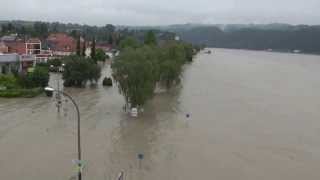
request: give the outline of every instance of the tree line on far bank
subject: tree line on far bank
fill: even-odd
[[[320,54],[320,26],[307,26],[301,25],[299,26],[289,26],[285,28],[276,28],[272,27],[266,28],[253,27],[249,27],[234,29],[227,29],[223,30],[218,27],[214,26],[195,27],[187,29],[183,29],[175,30],[176,33],[181,36],[182,39],[188,42],[195,44],[204,44],[210,47],[226,48],[241,49],[264,50],[271,49],[277,51],[291,52],[295,50],[299,50],[305,53],[313,53]]]
[[[145,36],[143,44],[132,37],[128,37],[121,42],[120,41],[121,51],[119,56],[115,59],[113,65],[112,63],[113,76],[117,83],[121,94],[125,97],[126,103],[134,107],[142,106],[154,95],[155,89],[158,86],[169,88],[179,83],[181,74],[183,70],[183,65],[189,62],[191,62],[196,52],[191,44],[175,41],[157,42],[156,38],[153,32],[149,31]]]

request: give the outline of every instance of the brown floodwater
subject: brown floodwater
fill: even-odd
[[[64,90],[71,94],[80,106],[83,156],[86,166],[83,173],[83,179],[98,180],[114,180],[118,173],[123,170],[127,180],[194,180],[198,179],[237,180],[320,180],[320,56],[239,50],[213,49],[212,55],[200,53],[192,64],[186,65],[181,86],[166,93],[157,94],[145,107],[145,112],[137,118],[130,118],[123,110],[124,100],[116,87],[107,88],[100,85],[79,89],[68,88]],[[64,180],[75,179],[75,167],[71,161],[77,157],[76,150],[75,112],[70,102],[64,102],[59,114],[54,100],[43,95],[30,99],[0,99],[0,180]],[[56,87],[58,76],[52,74],[50,84]],[[102,74],[110,76],[110,69],[107,64]],[[143,153],[144,159],[139,161],[137,155]]]

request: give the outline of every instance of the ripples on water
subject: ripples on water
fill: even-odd
[[[320,64],[319,56],[261,52],[238,50],[214,49],[211,55],[199,54],[192,64],[186,66],[181,88],[156,95],[145,108],[145,113],[136,119],[131,118],[121,110],[124,102],[116,87],[104,88],[100,85],[83,89],[66,89],[77,101],[81,110],[83,158],[87,164],[84,174],[84,179],[114,179],[121,170],[125,171],[127,180],[159,180],[230,179],[246,180],[267,179],[295,180],[306,179],[319,179],[318,167],[320,162],[319,120]],[[70,179],[75,173],[71,160],[76,158],[75,119],[73,108],[69,102],[65,106],[68,115],[57,115],[54,101],[43,96],[31,99],[0,99],[0,179],[12,179],[41,180]],[[145,156],[140,165],[137,156],[140,152]],[[110,75],[110,68],[104,68],[103,75]],[[55,76],[51,76],[51,85],[56,85]]]

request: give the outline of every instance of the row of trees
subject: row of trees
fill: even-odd
[[[154,34],[150,31],[146,35],[144,39],[144,44],[140,43],[132,37],[127,38],[121,42],[122,46],[122,50],[120,56],[116,58],[112,66],[114,79],[118,82],[119,90],[124,96],[127,103],[134,107],[142,106],[149,99],[154,95],[155,88],[158,85],[168,88],[180,82],[180,77],[184,64],[191,61],[194,54],[194,50],[192,45],[180,42],[173,41],[169,41],[160,45],[157,42]]]
[[[26,25],[18,23],[12,23],[2,24],[1,27],[0,35],[5,35],[15,33],[19,34],[22,37],[28,36],[31,37],[38,37],[42,39],[46,38],[48,35],[50,31],[48,27],[48,23],[40,22],[36,22],[32,24],[26,24]]]
[[[87,25],[73,24],[69,23],[67,24],[56,22],[51,23],[47,22],[43,22],[37,21],[38,22],[22,21],[0,21],[0,36],[16,33],[22,38],[36,37],[44,39],[51,33],[55,33],[60,32],[67,33],[75,38],[79,38],[79,34],[87,40],[91,41],[95,38],[97,42],[102,42],[107,43],[115,47],[119,47],[119,43],[127,37],[130,36],[135,37],[139,41],[143,41],[145,33],[149,30],[143,29],[138,29],[126,27],[117,27],[111,24],[107,24],[104,26],[91,26]],[[175,33],[165,31],[155,30],[153,31],[159,39],[164,40],[173,40],[175,36]]]
[[[94,37],[92,40],[90,55],[91,59],[95,61],[97,63],[98,61],[102,61],[104,62],[108,57],[102,49],[96,49],[96,40]],[[76,51],[76,55],[79,56],[86,57],[86,42],[85,40],[82,44],[81,41],[81,39],[80,32],[77,36],[77,42]]]

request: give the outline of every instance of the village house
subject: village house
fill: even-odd
[[[53,55],[51,50],[43,50],[42,48],[42,44],[40,40],[41,39],[36,38],[32,38],[28,40],[27,40],[25,44],[26,53],[24,54],[31,55],[35,55],[36,59],[36,62],[39,63],[46,62],[50,59],[51,59]]]
[[[35,55],[40,54],[42,49],[41,44],[41,43],[40,39],[36,38],[30,38],[32,39],[28,39],[25,43],[25,48],[26,50],[25,54],[31,54]]]
[[[17,40],[19,41],[8,41],[4,42],[5,44],[8,48],[8,53],[14,53],[21,54],[25,54],[26,52],[25,42],[21,40]]]
[[[1,37],[0,40],[0,41],[5,42],[14,42],[18,40],[18,35],[16,34],[9,34],[11,35],[6,35]]]
[[[19,55],[17,54],[1,54],[0,57],[0,74],[8,74],[13,72],[14,71],[19,69]]]
[[[27,72],[29,68],[34,67],[36,63],[36,56],[34,55],[19,55],[15,53],[13,54],[0,54],[0,74],[9,74],[15,72],[15,71],[19,73],[25,73]]]
[[[22,73],[27,73],[29,68],[31,68],[35,67],[35,66],[38,61],[37,62],[37,57],[36,55],[28,54],[23,54],[25,55],[20,55],[19,58],[19,72]]]
[[[35,55],[37,64],[38,63],[42,62],[46,62],[50,59],[53,58],[53,54],[52,54],[51,50],[43,50],[42,47],[42,42],[37,38],[31,38],[25,41],[21,39],[19,39],[15,36],[13,35],[9,35],[11,36],[4,36],[1,38],[0,47],[0,53],[4,54],[7,53],[11,53],[11,54],[15,53],[21,55]]]
[[[109,58],[113,58],[115,53],[114,53],[112,48],[113,48],[111,44],[105,43],[97,43],[96,48],[97,49],[102,49]]]
[[[96,45],[96,49],[101,49],[105,52],[111,52],[112,48],[112,45],[107,43],[97,43]]]
[[[47,39],[47,43],[49,48],[52,52],[54,56],[67,56],[75,53],[76,51],[76,40],[72,37],[64,33],[54,33],[56,34],[51,34]]]

